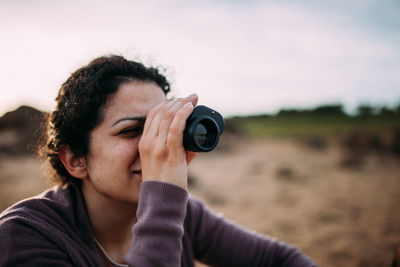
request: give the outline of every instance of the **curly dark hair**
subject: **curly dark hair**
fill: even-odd
[[[75,71],[61,87],[56,98],[57,105],[55,109],[49,116],[47,122],[47,129],[44,140],[46,140],[43,144],[40,150],[40,154],[49,162],[54,171],[50,178],[55,182],[59,184],[64,185],[71,183],[79,184],[80,180],[71,176],[66,169],[59,158],[58,153],[61,146],[65,145],[69,145],[74,154],[80,156],[86,156],[89,148],[89,139],[90,133],[101,121],[101,111],[110,95],[114,94],[122,83],[133,81],[148,82],[155,82],[163,91],[167,95],[170,90],[170,85],[165,76],[160,73],[159,69],[152,67],[146,67],[141,63],[128,60],[120,56],[112,55],[96,58],[87,65]]]

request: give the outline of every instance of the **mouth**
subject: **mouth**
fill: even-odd
[[[136,170],[131,172],[133,173],[131,174],[137,175],[141,175],[142,174],[141,170]]]

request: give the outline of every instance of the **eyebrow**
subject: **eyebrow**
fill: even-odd
[[[130,117],[122,118],[113,123],[113,126],[123,121],[127,121],[128,120],[133,121],[131,120],[135,121],[144,122],[146,118],[147,117],[143,117],[139,116],[137,117]]]

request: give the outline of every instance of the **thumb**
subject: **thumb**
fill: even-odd
[[[186,161],[188,166],[192,160],[196,157],[197,153],[192,151],[186,151]]]

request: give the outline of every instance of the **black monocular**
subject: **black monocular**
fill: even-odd
[[[224,120],[222,116],[216,111],[209,108],[205,106],[200,105],[195,107],[192,113],[189,117],[186,122],[186,127],[184,131],[183,138],[183,142],[185,150],[197,152],[209,152],[217,146],[219,139],[220,134],[223,132],[224,126]]]

